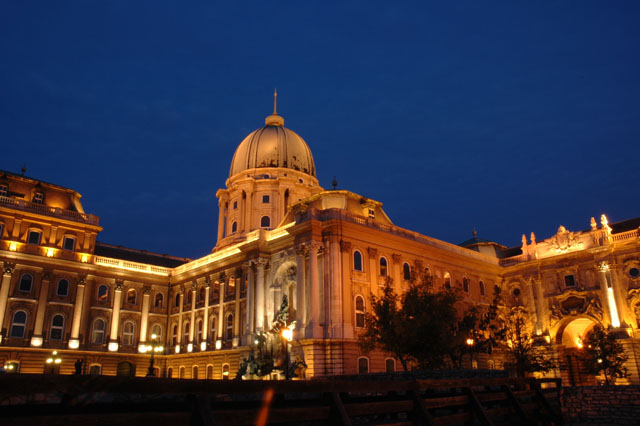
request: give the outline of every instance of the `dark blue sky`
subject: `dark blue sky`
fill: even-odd
[[[208,253],[215,244],[217,220],[216,190],[224,186],[235,147],[271,113],[273,88],[278,87],[279,110],[289,128],[301,134],[313,152],[320,183],[328,189],[335,174],[341,187],[380,201],[394,224],[454,243],[468,239],[476,226],[481,237],[517,246],[523,233],[535,232],[540,240],[553,234],[561,223],[571,230],[588,229],[590,217],[605,213],[614,221],[640,216],[639,186],[640,178],[640,1],[485,2],[328,2],[324,1],[254,2],[82,1],[0,2],[0,169],[18,172],[26,162],[29,176],[76,189],[83,195],[84,209],[101,217],[100,241],[194,258]]]

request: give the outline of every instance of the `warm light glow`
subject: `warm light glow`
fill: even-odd
[[[54,361],[55,364],[59,364],[61,363],[61,359],[60,358],[56,358]]]
[[[89,255],[85,253],[83,255],[82,253],[81,260],[83,263],[87,263],[89,258]]]
[[[70,339],[68,345],[70,349],[78,349],[79,347],[79,340],[77,339]]]
[[[548,345],[551,341],[551,339],[549,335],[546,335],[545,337],[545,341],[547,342]]]
[[[282,227],[267,232],[267,236],[266,239],[267,241],[271,241],[282,237],[289,234],[287,230],[289,228],[295,225],[296,223],[297,222],[292,222]]]
[[[603,360],[599,358],[598,360],[597,358],[597,362],[599,363],[602,363],[603,361]]]
[[[229,371],[225,371],[227,370],[223,371],[222,375],[224,376],[228,376],[229,375]]]
[[[152,341],[153,340],[157,339],[157,336],[154,332],[151,336]]]
[[[175,350],[174,350],[176,354],[180,353],[180,347],[181,346],[177,345],[175,346]]]
[[[293,339],[293,333],[291,329],[287,328],[286,328],[282,330],[282,335],[285,340],[290,341]]]
[[[48,358],[46,361],[47,364],[49,364],[53,363],[53,359],[52,358]]]
[[[221,340],[217,340],[215,346],[217,350],[221,349],[222,345],[222,341]]]
[[[109,342],[108,346],[108,350],[111,352],[113,352],[117,351],[119,346],[117,342]]]
[[[187,346],[187,350],[189,353],[193,351],[193,344],[191,343],[190,342]]]
[[[474,340],[472,338],[468,338],[467,340],[466,338],[466,343],[468,346],[472,346],[474,344]]]
[[[43,342],[43,341],[42,337],[32,337],[31,342],[31,346],[38,347],[42,346]]]
[[[138,348],[139,353],[146,353],[149,348],[149,347],[143,344],[140,344]]]
[[[577,337],[576,340],[576,345],[579,349],[583,348],[583,343],[581,338],[579,337]]]
[[[52,248],[48,248],[46,252],[47,257],[53,257],[54,255],[54,249]]]
[[[11,242],[9,247],[10,251],[17,251],[17,243],[15,242]]]
[[[12,364],[5,364],[5,370],[6,370],[10,371],[14,369],[14,365]]]
[[[200,349],[201,351],[205,351],[207,347],[207,346],[206,342],[201,342],[200,345]]]
[[[154,349],[155,352],[162,352],[164,349],[164,347],[162,346],[156,346]]]
[[[613,291],[613,288],[609,287],[611,288],[607,288],[607,295],[610,313],[611,319],[611,325],[615,328],[620,327],[620,322],[619,318],[616,304]]]

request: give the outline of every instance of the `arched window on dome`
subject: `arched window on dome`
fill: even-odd
[[[231,233],[236,233],[237,231],[237,221],[234,221],[232,224],[231,229]]]
[[[353,253],[353,268],[354,270],[362,272],[363,271],[362,256],[361,252],[357,250],[356,249]]]
[[[384,257],[380,257],[379,264],[380,272],[380,276],[385,277],[388,275],[388,263],[386,258]]]
[[[270,227],[270,217],[268,216],[263,216],[260,221],[260,224],[261,228],[269,229]]]

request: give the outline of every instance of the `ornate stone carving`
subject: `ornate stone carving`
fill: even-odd
[[[4,275],[12,275],[15,269],[16,264],[11,262],[4,262],[3,266],[4,272],[3,270]]]
[[[296,221],[297,222],[299,222],[305,219],[309,206],[306,204],[301,203],[293,206],[292,209],[293,214]]]
[[[122,291],[123,289],[124,284],[124,280],[120,279],[116,279],[115,284],[115,290],[118,291]]]
[[[256,258],[254,262],[258,268],[261,267],[266,268],[269,262],[268,259],[262,258]]]
[[[414,264],[416,268],[418,271],[422,271],[422,270],[424,266],[424,262],[422,260],[418,259],[417,258],[414,262]]]
[[[400,263],[402,259],[401,255],[397,254],[392,254],[392,259],[394,263]]]
[[[317,254],[320,255],[321,255],[327,252],[328,250],[328,249],[327,245],[323,243],[319,243],[319,245],[317,249]]]
[[[323,244],[321,242],[317,241],[312,241],[309,243],[309,247],[311,252],[315,252],[317,254],[318,252],[321,248]],[[351,246],[350,242],[349,244],[349,248],[346,250],[350,250]]]
[[[351,243],[346,241],[341,240],[340,243],[340,248],[342,252],[350,252],[351,250]]]
[[[296,255],[303,257],[305,257],[308,255],[309,251],[309,247],[305,244],[300,244],[296,246]]]
[[[549,241],[551,245],[555,250],[557,252],[562,253],[572,249],[578,248],[581,243],[579,239],[579,233],[569,232],[565,227],[561,225],[558,229],[557,234],[552,237]]]
[[[143,290],[143,294],[146,295],[150,295],[151,291],[151,288],[149,287],[145,287]]]
[[[52,272],[51,270],[44,270],[42,276],[42,280],[45,281],[49,281],[51,280]]]
[[[369,247],[367,250],[370,258],[377,258],[378,254],[378,250],[375,248]]]

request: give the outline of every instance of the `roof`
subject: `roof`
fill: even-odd
[[[613,234],[620,233],[640,228],[640,217],[630,219],[619,222],[614,223],[610,225]]]
[[[169,268],[174,268],[190,261],[191,259],[172,256],[165,254],[161,254],[140,250],[128,248],[121,246],[117,246],[99,242],[96,242],[94,254],[96,255],[140,263]]]
[[[67,191],[77,192],[75,190],[55,184],[50,183],[42,180],[26,176],[22,174],[18,174],[4,170],[0,170],[0,179],[5,175],[14,177],[23,180],[27,180],[32,181],[36,183],[44,184],[48,186],[53,187]]]

